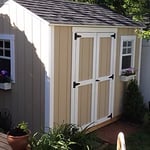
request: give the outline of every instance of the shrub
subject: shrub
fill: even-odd
[[[146,108],[143,101],[143,98],[140,91],[139,92],[139,88],[136,80],[131,80],[128,85],[127,89],[125,93],[124,104],[124,110],[123,114],[125,118],[126,119],[132,122],[139,123],[143,121],[146,110]]]
[[[87,128],[86,128],[82,130],[78,127],[73,124],[61,124],[63,125],[56,126],[52,129],[48,129],[50,130],[46,133],[38,133],[34,134],[32,139],[31,142],[31,146],[33,150],[35,149],[36,150],[88,150],[93,149],[93,144],[96,138],[96,137],[91,134],[87,134]]]
[[[146,129],[146,131],[150,133],[150,110],[148,113],[148,110],[145,114],[144,119],[144,129]]]

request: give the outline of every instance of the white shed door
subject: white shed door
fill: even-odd
[[[113,71],[112,67],[113,63],[113,44],[114,38],[112,37],[113,33],[75,33],[74,38],[73,44],[74,48],[73,53],[73,64],[72,75],[73,79],[72,84],[72,90],[71,113],[71,122],[77,124],[81,126],[85,126],[93,122],[98,123],[105,121],[111,118],[112,114],[112,97],[113,85],[112,87],[113,79]]]

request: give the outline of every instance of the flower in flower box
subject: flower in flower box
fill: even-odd
[[[121,81],[122,81],[126,82],[131,80],[135,78],[136,74],[135,69],[133,68],[129,68],[123,71],[122,72],[120,79],[121,77]]]
[[[127,69],[122,71],[121,77],[122,76],[126,76],[135,75],[135,69],[133,68],[129,68]]]
[[[5,70],[1,70],[0,73],[0,89],[6,90],[11,89],[11,80],[10,76],[9,76],[7,71]]]
[[[0,83],[10,83],[11,81],[11,79],[9,75],[8,76],[8,71],[4,70],[1,70],[0,73]]]

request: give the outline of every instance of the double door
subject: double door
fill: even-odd
[[[114,39],[115,33],[79,33],[77,32],[74,34],[73,47],[72,74],[72,88],[71,111],[71,122],[81,126],[86,126],[92,123],[93,125],[99,123],[106,121],[112,117],[113,109],[113,102],[114,86],[113,81],[114,83],[114,53],[114,47],[115,37]]]

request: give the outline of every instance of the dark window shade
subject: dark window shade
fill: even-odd
[[[122,59],[122,69],[126,69],[131,67],[131,56],[123,56]]]

